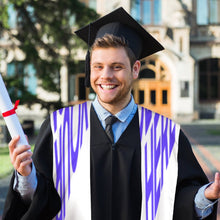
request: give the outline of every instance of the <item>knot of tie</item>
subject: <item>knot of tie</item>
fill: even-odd
[[[117,117],[116,117],[112,115],[108,117],[105,119],[106,126],[105,129],[106,133],[110,140],[113,145],[114,142],[114,138],[112,130],[112,125],[118,120]]]

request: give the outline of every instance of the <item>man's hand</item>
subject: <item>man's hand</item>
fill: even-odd
[[[28,145],[19,146],[19,147],[16,146],[20,137],[18,136],[12,139],[9,144],[9,149],[11,161],[14,167],[20,175],[24,176],[28,176],[31,172],[32,168],[31,163],[32,165],[32,152],[27,150],[30,150],[31,147]]]
[[[220,174],[217,172],[216,171],[214,182],[205,189],[205,197],[210,200],[215,200],[220,198]]]

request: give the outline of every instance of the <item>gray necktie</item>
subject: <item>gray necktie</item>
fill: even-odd
[[[112,130],[112,125],[118,120],[117,117],[110,115],[112,116],[107,117],[105,120],[106,125],[105,129],[106,133],[108,136],[112,144],[114,143],[114,138]]]

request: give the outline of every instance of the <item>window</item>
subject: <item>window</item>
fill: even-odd
[[[137,103],[142,104],[144,103],[145,95],[145,94],[144,90],[139,90],[139,102]]]
[[[89,0],[89,7],[94,9],[95,11],[96,9],[96,3],[97,5],[96,0]]]
[[[151,90],[150,93],[150,103],[154,105],[156,104],[156,90]]]
[[[37,85],[36,70],[32,64],[29,64],[25,66],[24,71],[25,75],[24,80],[24,84],[28,91],[32,94],[36,95]]]
[[[17,62],[17,61],[15,62],[11,62],[11,63],[7,65],[7,76],[12,77],[17,77],[17,78],[22,80],[23,85],[27,90],[29,92],[34,95],[36,95],[37,84],[36,71],[33,65],[31,64],[25,65],[21,62]],[[20,96],[21,94],[21,92],[17,89],[19,88],[15,88],[13,89],[17,90],[17,95]]]
[[[217,24],[219,24],[220,22],[220,0],[197,0],[197,23],[200,25]]]
[[[199,62],[199,97],[200,101],[215,101],[220,99],[220,59],[214,58],[210,59],[207,59]]]
[[[22,21],[22,17],[19,17],[19,14],[15,9],[13,4],[10,4],[8,7],[8,18],[9,16],[8,21],[9,27],[14,29],[17,28],[19,21]],[[34,8],[30,6],[28,6],[27,5],[26,10],[29,14],[30,15],[30,19],[34,22],[36,22],[36,20],[34,16]]]
[[[139,74],[139,78],[141,79],[142,78],[148,78],[155,79],[156,75],[154,71],[150,69],[146,69],[148,68],[141,70]]]
[[[180,84],[180,93],[181,97],[189,97],[189,82],[187,81],[181,81]]]
[[[168,91],[166,90],[162,90],[162,104],[168,104]]]
[[[150,25],[148,24],[157,25],[161,24],[161,0],[134,0],[132,1],[131,2],[131,14],[136,20],[145,25]]]
[[[17,24],[17,12],[15,10],[13,5],[11,3],[8,7],[8,13],[9,19],[8,21],[10,28],[16,28]]]
[[[180,52],[183,52],[183,37],[180,37],[179,42],[179,48]]]

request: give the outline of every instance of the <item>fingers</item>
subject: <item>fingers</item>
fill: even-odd
[[[19,146],[19,147],[15,149],[13,153],[11,158],[12,162],[13,165],[16,170],[24,168],[24,167],[32,162],[31,155],[32,157],[32,152],[27,150],[31,149],[30,148],[30,146]]]
[[[20,138],[19,136],[16,136],[13,138],[12,139],[9,143],[8,145],[10,153],[11,154],[12,154]]]
[[[216,172],[215,175],[215,180],[213,180],[217,183],[220,183],[220,176],[219,172]]]
[[[19,136],[16,136],[11,140],[9,144],[9,148],[10,154],[11,162],[16,170],[22,175],[25,176],[29,175],[29,174],[31,171],[31,165],[30,165],[32,162],[32,152],[30,151],[28,151],[32,148],[28,145],[22,145],[18,147],[16,147],[17,144],[19,140]]]
[[[220,194],[220,176],[219,172],[217,172],[215,173],[214,184],[216,192],[218,195],[219,198]]]
[[[207,188],[209,191],[208,197],[206,198],[211,199],[216,199],[220,198],[220,173],[218,172],[216,172],[215,175],[214,179],[214,183],[213,183]]]

